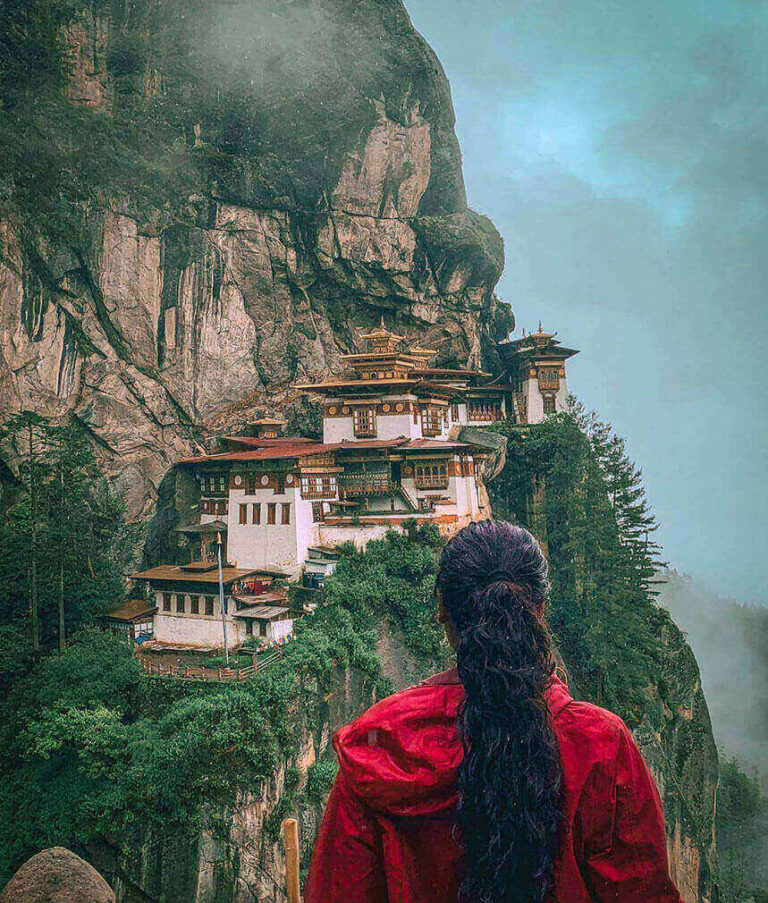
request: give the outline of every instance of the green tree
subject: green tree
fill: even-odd
[[[8,623],[23,617],[28,611],[33,651],[38,652],[54,639],[63,650],[68,629],[91,621],[119,601],[125,592],[124,578],[138,537],[138,528],[126,525],[122,501],[111,489],[99,471],[88,437],[76,422],[69,421],[56,425],[35,414],[25,412],[6,421],[3,439],[18,461],[19,488],[0,525],[0,590],[6,603],[1,618]]]
[[[575,686],[589,697],[620,712],[631,722],[638,722],[648,705],[647,690],[659,668],[659,613],[653,604],[652,579],[656,569],[656,548],[647,538],[656,528],[644,494],[640,472],[627,457],[623,443],[613,435],[611,428],[577,406],[572,413],[552,416],[523,434],[510,431],[506,467],[491,487],[495,511],[529,527],[542,542],[550,564],[551,591],[549,621]]]
[[[721,903],[766,903],[768,899],[768,871],[765,867],[765,855],[768,848],[768,803],[757,780],[743,772],[735,760],[724,758],[721,762],[716,821],[718,844],[718,881]]]

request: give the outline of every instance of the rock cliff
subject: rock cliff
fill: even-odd
[[[16,178],[4,211],[0,276],[0,411],[31,409],[55,416],[71,413],[89,429],[113,478],[126,491],[131,513],[151,513],[161,479],[173,461],[200,441],[207,426],[218,430],[291,404],[289,385],[339,371],[339,355],[356,347],[357,329],[380,320],[437,348],[445,362],[487,359],[514,321],[493,292],[503,266],[503,242],[490,222],[467,208],[448,84],[434,53],[414,30],[400,0],[287,0],[83,3],[35,39],[56,57],[45,120],[21,98],[19,116],[49,139],[39,164],[57,172],[49,187],[25,176],[21,151],[7,161]]]

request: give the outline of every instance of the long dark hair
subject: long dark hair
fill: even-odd
[[[448,542],[443,552],[436,584],[455,633],[458,670],[466,695],[459,714],[459,729],[465,752],[459,775],[459,825],[465,852],[466,874],[461,898],[474,903],[540,903],[552,887],[554,863],[559,848],[562,802],[562,769],[557,742],[544,700],[544,691],[554,672],[555,664],[550,637],[542,615],[549,587],[546,562],[535,538],[525,529],[497,520],[469,524]]]

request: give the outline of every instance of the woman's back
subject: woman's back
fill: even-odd
[[[437,615],[456,654],[457,669],[383,701],[337,735],[336,746],[341,767],[316,847],[308,886],[307,903],[390,901],[394,903],[448,903],[460,899],[469,903],[578,903],[591,900],[633,903],[679,903],[679,896],[668,877],[663,818],[654,783],[625,725],[615,716],[592,705],[574,702],[555,674],[555,658],[545,616],[548,592],[547,565],[536,539],[523,528],[496,520],[470,524],[445,544],[436,580]]]
[[[459,769],[464,754],[457,730],[457,715],[465,693],[454,670],[382,701],[336,735],[335,742],[340,768],[317,843],[306,891],[306,903],[450,903],[457,899],[464,876],[463,854],[455,833]],[[564,822],[560,850],[555,864],[552,900],[561,903],[612,901],[616,903],[680,903],[680,897],[668,876],[663,816],[655,785],[626,727],[617,716],[587,703],[573,701],[564,684],[554,678],[544,696],[559,745],[564,781]]]

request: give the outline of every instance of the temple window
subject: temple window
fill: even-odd
[[[185,595],[182,593],[177,593],[176,596],[176,611],[180,613],[185,613]]]
[[[200,476],[200,488],[203,495],[221,494],[227,492],[227,475],[223,474],[204,474]]]
[[[371,407],[355,408],[353,412],[354,433],[355,437],[362,438],[371,438],[376,436],[376,422],[375,409]]]
[[[253,621],[250,619],[246,619],[246,636],[253,636]]]
[[[301,487],[302,497],[306,499],[321,498],[335,498],[337,485],[336,480],[336,476],[332,474],[307,474],[302,476],[301,481]]]
[[[276,503],[267,503],[267,524],[272,525],[276,524]]]
[[[239,504],[239,524],[243,525],[247,523],[247,504]]]
[[[190,595],[190,612],[193,614],[199,614],[199,596],[195,595]]]
[[[261,503],[252,503],[252,523],[256,525],[261,523]]]
[[[172,606],[172,594],[168,593],[162,593],[163,609],[165,611],[170,611]]]
[[[497,401],[488,402],[477,399],[471,399],[468,404],[468,419],[471,421],[497,421],[503,419],[502,415],[501,404]]]
[[[312,512],[313,522],[318,523],[322,522],[324,519],[324,507],[322,502],[312,502]]]
[[[559,387],[559,367],[540,367],[538,373],[539,386],[541,390],[548,389],[553,389],[557,390]]]
[[[206,596],[204,600],[204,605],[205,615],[209,616],[213,616],[214,612],[214,601],[213,597]]]
[[[448,487],[449,481],[447,462],[432,462],[416,464],[414,469],[415,473],[415,484],[418,489],[443,489]]]
[[[555,396],[551,395],[546,395],[543,399],[543,411],[545,416],[551,415],[556,413],[556,400]]]
[[[281,506],[281,523],[284,525],[290,524],[291,520],[291,503],[283,503]]]
[[[424,435],[432,436],[440,434],[441,429],[441,412],[440,408],[432,405],[426,405],[421,408],[422,428]]]

